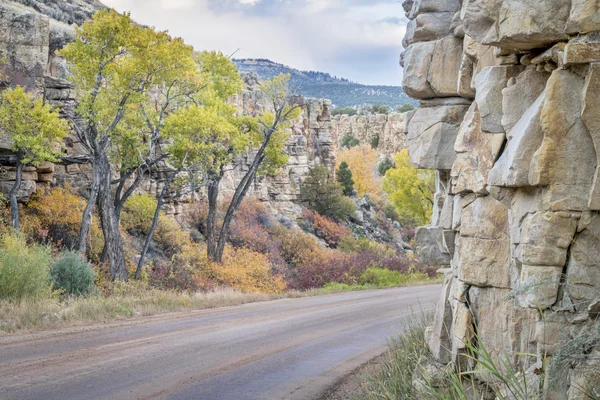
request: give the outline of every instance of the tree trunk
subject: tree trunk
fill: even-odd
[[[207,249],[208,259],[211,261],[220,261],[216,259],[217,253],[216,226],[216,218],[218,206],[219,185],[221,180],[220,177],[214,177],[209,180],[208,187],[208,206],[209,206],[207,218]]]
[[[107,245],[110,275],[112,280],[128,281],[128,273],[126,265],[122,239],[119,228],[119,223],[116,217],[114,204],[114,200],[111,194],[111,175],[110,164],[106,154],[98,156],[98,167],[100,179],[100,184],[98,194],[98,205],[105,242]]]
[[[139,173],[136,178],[129,188],[123,193],[124,186],[128,177],[121,174],[121,181],[118,186],[115,193],[114,201],[115,213],[117,221],[120,225],[120,219],[123,207],[126,202],[129,198],[134,192],[139,185],[141,181],[141,176]],[[108,248],[107,243],[105,243],[100,259],[101,262],[105,262],[108,258]]]
[[[215,262],[221,263],[225,245],[227,240],[231,223],[236,212],[246,195],[254,179],[256,173],[256,169],[252,174],[248,172],[250,179],[246,180],[244,185],[239,192],[237,190],[229,206],[222,225],[220,234],[214,259]]]
[[[88,202],[84,211],[81,224],[78,247],[80,253],[85,257],[87,256],[87,242],[91,226],[92,213],[97,201],[101,177],[99,168],[100,164],[99,160],[95,158],[92,163],[92,183]]]
[[[10,197],[11,210],[12,224],[14,230],[18,232],[19,226],[19,211],[17,199],[17,193],[21,186],[22,180],[23,165],[21,161],[21,157],[20,153],[17,157],[16,170],[16,175],[15,182],[13,186],[10,191],[9,197]]]
[[[161,209],[164,203],[164,199],[169,190],[170,186],[173,181],[175,177],[179,172],[178,170],[177,172],[172,174],[165,184],[157,200],[157,206],[154,215],[150,230],[146,238],[140,257],[136,271],[135,277],[136,281],[140,279],[145,259],[147,253],[155,231],[158,224]]]

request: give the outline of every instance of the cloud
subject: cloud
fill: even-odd
[[[181,37],[198,49],[218,49],[229,55],[238,49],[237,58],[268,58],[299,69],[320,70],[363,83],[399,85],[401,73],[397,61],[406,24],[400,2],[396,0],[104,0],[104,3],[120,11],[131,11],[132,17],[141,23],[168,30],[173,34]]]

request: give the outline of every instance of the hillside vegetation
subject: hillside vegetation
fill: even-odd
[[[264,59],[238,59],[233,60],[240,72],[255,73],[262,79],[270,79],[282,73],[290,75],[290,83],[294,88],[298,88],[299,93],[305,97],[330,99],[336,107],[351,107],[367,105],[386,105],[394,109],[405,104],[418,104],[408,97],[400,86],[384,86],[364,85],[341,78],[336,77],[326,73],[314,71],[302,71]]]

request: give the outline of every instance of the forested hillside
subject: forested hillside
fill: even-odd
[[[408,97],[400,86],[378,86],[364,85],[318,71],[302,71],[264,59],[239,59],[234,61],[240,72],[254,72],[262,79],[269,79],[282,73],[289,73],[291,77],[290,83],[294,87],[298,88],[300,93],[306,97],[330,99],[336,107],[349,107],[380,104],[395,108],[404,104],[416,104],[416,102]]]

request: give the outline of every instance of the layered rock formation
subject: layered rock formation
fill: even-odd
[[[599,327],[600,281],[600,186],[598,162],[600,155],[600,31],[600,4],[593,0],[407,0],[403,3],[410,21],[404,43],[407,49],[400,59],[404,66],[404,90],[421,101],[421,108],[407,116],[406,138],[411,160],[416,167],[437,170],[438,189],[432,224],[417,231],[417,251],[423,261],[444,266],[444,291],[427,341],[437,363],[465,369],[473,366],[466,354],[467,342],[485,347],[493,357],[509,359],[516,367],[531,371],[530,383],[540,382],[536,375],[546,374],[541,390],[545,399],[581,398],[587,388],[600,387]],[[495,383],[493,376],[479,375],[480,382]]]
[[[338,148],[340,148],[344,137],[349,136],[356,138],[361,144],[371,146],[374,139],[378,141],[377,151],[379,158],[383,159],[388,157],[392,157],[406,147],[406,142],[403,134],[405,127],[405,114],[397,113],[389,113],[391,114],[363,115],[357,115],[353,116],[343,115],[334,116],[331,122],[331,134]]]

